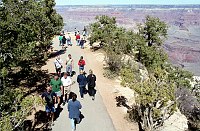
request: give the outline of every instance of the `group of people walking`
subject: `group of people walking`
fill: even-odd
[[[84,43],[86,43],[87,31],[86,27],[84,27],[82,36],[84,37],[81,37],[81,35],[79,31],[75,28],[74,32],[75,32],[76,45],[81,47],[81,49],[84,49]],[[65,35],[64,33],[60,33],[59,40],[59,46],[62,46],[63,48],[67,48],[67,46],[72,46],[73,44],[72,45],[72,40],[70,36],[70,33],[68,33]]]
[[[50,82],[47,86],[47,87],[46,91],[42,94],[42,98],[44,99],[46,103],[45,108],[48,118],[52,121],[52,125],[55,118],[55,113],[57,109],[61,108],[61,103],[63,106],[67,103],[68,103],[67,108],[69,113],[69,117],[71,122],[72,130],[74,131],[76,130],[76,126],[80,121],[80,117],[81,113],[80,110],[82,107],[81,103],[77,99],[77,95],[70,90],[72,90],[71,88],[73,84],[77,82],[80,94],[81,99],[84,99],[84,95],[88,93],[92,98],[92,100],[95,100],[95,96],[96,90],[95,91],[96,81],[96,77],[91,69],[89,71],[89,75],[86,75],[85,71],[84,71],[86,64],[85,60],[84,60],[83,56],[81,56],[77,63],[78,68],[80,73],[77,77],[76,82],[74,80],[72,83],[72,78],[73,78],[75,74],[74,67],[74,61],[71,54],[68,54],[68,57],[65,63],[63,61],[60,57],[61,56],[57,56],[54,62],[56,74],[54,76],[50,81]],[[60,73],[63,67],[66,69],[64,73]],[[64,38],[65,40],[65,36],[62,36],[62,39]],[[59,44],[64,44],[63,41]],[[59,40],[61,39],[59,35]],[[86,90],[86,86],[88,87]],[[74,34],[78,35],[77,33]]]
[[[59,46],[65,47],[67,43],[68,46],[72,46],[72,43],[70,35],[69,34],[71,33],[66,34],[66,35],[62,33],[60,33],[59,40]]]

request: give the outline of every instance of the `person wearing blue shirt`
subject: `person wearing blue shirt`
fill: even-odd
[[[85,75],[83,70],[81,70],[80,73],[77,78],[77,82],[79,83],[79,88],[81,99],[85,98],[84,97],[85,87],[87,83],[87,79]]]
[[[80,121],[80,114],[81,114],[80,110],[82,107],[82,106],[78,100],[77,101],[77,96],[78,95],[74,94],[72,95],[72,99],[69,100],[68,105],[68,109],[70,121],[71,121],[72,131],[75,131],[76,129],[76,123],[79,123]]]

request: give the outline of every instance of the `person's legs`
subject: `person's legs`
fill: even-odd
[[[80,91],[79,89],[80,93],[81,98],[85,97],[84,96],[84,86],[79,85],[79,86]]]
[[[64,87],[64,95],[65,93],[63,100],[64,98],[64,102],[68,102],[69,98],[69,95],[71,91],[70,90],[70,86],[66,87]]]
[[[71,44],[71,40],[69,38],[67,41],[68,46],[72,45]]]
[[[93,88],[91,88],[91,92],[92,100],[96,99],[95,98],[95,89]]]
[[[91,87],[88,86],[88,93],[90,97],[91,95]]]
[[[83,72],[84,68],[83,66],[79,66],[79,73],[82,69]]]
[[[66,72],[70,72],[70,67],[69,64],[66,68]]]
[[[46,113],[47,117],[47,121],[48,123],[51,119],[50,120],[51,116],[51,111],[50,107],[46,105],[45,108]]]
[[[70,76],[72,73],[72,65],[70,65],[69,68]]]
[[[75,130],[75,119],[71,118],[70,117],[71,126],[73,131]]]
[[[67,87],[66,98],[67,103],[69,99],[69,95],[71,91],[71,86],[69,86]]]
[[[80,44],[80,39],[77,39],[76,41],[76,45],[79,46]]]
[[[55,113],[56,111],[54,106],[52,106],[51,109],[51,121],[53,126],[55,124],[53,123],[55,118]]]
[[[65,90],[66,87],[64,85],[63,90],[64,94],[63,95],[63,102],[62,100],[63,103],[63,107],[65,105],[66,99],[66,88]]]
[[[70,41],[70,46],[72,46],[72,42],[70,38],[69,43]]]
[[[81,44],[81,49],[84,49],[84,44]]]
[[[51,120],[53,126],[54,124],[55,115],[54,112],[51,112]]]
[[[60,104],[60,100],[61,102],[60,97],[60,96],[57,96],[58,107]]]
[[[61,103],[60,104],[61,100],[61,95],[62,95],[61,91],[57,91],[59,92],[55,92],[57,96],[57,102],[58,104],[56,108],[58,108],[59,107]]]

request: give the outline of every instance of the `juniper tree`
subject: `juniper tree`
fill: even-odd
[[[40,102],[40,98],[34,96],[22,97],[27,93],[16,85],[12,85],[11,80],[18,81],[23,77],[27,79],[30,75],[35,75],[33,71],[35,69],[40,70],[40,68],[45,61],[44,56],[47,50],[46,49],[51,43],[53,36],[62,29],[63,23],[61,16],[57,14],[53,8],[55,4],[54,0],[23,0],[2,0],[2,4],[0,6],[0,42],[1,56],[5,56],[7,54],[12,54],[12,58],[8,56],[5,60],[4,57],[0,57],[0,77],[3,77],[3,88],[1,88],[0,93],[1,102],[0,103],[0,129],[7,130],[13,130],[21,126],[26,117],[30,112],[32,108]],[[13,78],[11,74],[21,74],[20,72],[26,73]]]
[[[144,25],[140,25],[139,28],[139,34],[143,36],[145,39],[148,45],[148,46],[152,46],[154,44],[158,46],[162,45],[164,40],[167,36],[167,27],[166,23],[162,21],[158,18],[149,16],[147,16],[145,20],[146,20]]]

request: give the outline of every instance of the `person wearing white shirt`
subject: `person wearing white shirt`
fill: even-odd
[[[64,98],[63,105],[64,105],[66,101],[68,102],[69,95],[71,91],[72,80],[69,72],[65,73],[64,74],[64,75],[61,79],[62,83],[64,88],[63,87],[64,91],[64,97],[63,100]]]
[[[54,63],[56,71],[56,72],[60,77],[61,69],[63,67],[62,64],[63,62],[60,58],[60,56],[59,56],[55,59]]]

